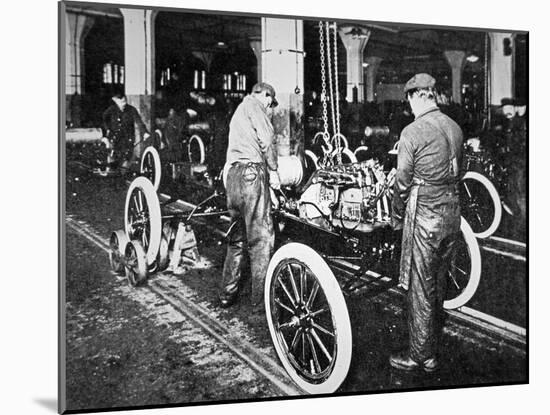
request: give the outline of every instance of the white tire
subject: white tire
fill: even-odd
[[[140,166],[140,174],[148,178],[152,183],[155,191],[158,191],[161,179],[162,173],[161,163],[159,153],[154,147],[150,146],[145,149],[145,150],[142,156]]]
[[[124,217],[126,235],[130,241],[138,239],[140,241],[146,253],[147,266],[151,266],[154,262],[158,254],[162,233],[162,225],[160,203],[155,190],[152,184],[146,177],[141,176],[134,179],[130,185],[126,196]]]
[[[281,362],[291,379],[304,391],[311,394],[331,393],[337,390],[347,376],[351,360],[352,348],[352,333],[347,307],[340,287],[332,271],[320,255],[310,247],[299,243],[289,243],[278,249],[273,256],[268,267],[265,284],[264,299],[268,325],[274,346]]]
[[[460,184],[461,188],[461,204],[462,214],[471,226],[474,233],[477,238],[486,238],[492,235],[499,227],[502,216],[502,206],[498,192],[495,187],[489,179],[480,173],[472,171],[467,171]],[[477,192],[473,187],[477,186]]]
[[[193,163],[204,164],[206,155],[204,142],[200,136],[195,134],[190,137],[187,147],[189,160],[189,161]],[[193,154],[191,147],[195,141],[199,149],[198,160]]]
[[[461,217],[461,226],[462,240],[458,241],[456,256],[451,262],[448,274],[447,291],[451,293],[450,297],[445,300],[443,305],[445,309],[454,309],[465,305],[474,295],[478,287],[481,274],[481,256],[478,243],[474,233],[466,220]]]

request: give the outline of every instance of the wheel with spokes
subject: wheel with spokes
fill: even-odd
[[[188,155],[189,161],[193,163],[204,164],[206,155],[204,142],[200,136],[195,134],[190,137],[187,148],[188,150]]]
[[[146,261],[146,256],[143,247],[139,241],[134,240],[127,243],[125,250],[125,270],[128,281],[132,286],[136,286],[144,282],[147,278],[148,271]]]
[[[293,381],[307,393],[331,393],[337,390],[346,377],[350,366],[352,346],[351,326],[346,304],[340,287],[330,268],[319,254],[308,246],[298,243],[289,243],[277,250],[270,262],[266,276],[264,297],[268,324],[273,343],[281,363]]]
[[[446,297],[443,306],[447,309],[454,309],[462,306],[468,302],[474,295],[479,284],[481,272],[481,257],[478,243],[473,231],[465,219],[461,217],[461,234],[456,244],[456,248],[451,259],[448,274]]]
[[[466,219],[470,225],[476,237],[481,238],[486,238],[492,235],[499,227],[502,216],[502,206],[498,192],[495,187],[488,178],[477,172],[468,171],[464,176],[460,184],[461,213]]]
[[[150,146],[145,149],[145,150],[142,156],[140,166],[140,174],[145,177],[149,179],[153,185],[155,190],[158,190],[160,184],[162,172],[160,157],[158,151],[154,147]]]
[[[117,273],[124,273],[124,263],[123,259],[125,254],[125,248],[129,240],[126,235],[124,231],[118,230],[111,234],[109,243],[110,247],[109,255],[110,263],[112,270]]]
[[[129,240],[139,240],[143,247],[146,253],[147,265],[150,266],[154,263],[158,253],[161,239],[162,227],[160,204],[155,190],[151,182],[145,177],[141,176],[133,180],[127,192],[125,206],[125,232]]]

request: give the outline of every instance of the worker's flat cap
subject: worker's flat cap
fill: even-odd
[[[272,98],[272,105],[273,107],[278,105],[278,102],[275,97],[276,95],[275,89],[269,84],[264,82],[260,82],[260,83],[255,84],[252,89],[253,94],[254,93],[260,93],[258,92],[266,91]]]
[[[405,94],[406,93],[411,90],[415,89],[424,88],[432,88],[435,86],[436,80],[430,75],[426,73],[415,74],[405,85],[404,90]]]

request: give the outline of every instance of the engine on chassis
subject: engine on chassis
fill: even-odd
[[[396,172],[394,168],[386,174],[382,165],[372,159],[363,162],[350,164],[343,164],[315,171],[302,189],[302,192],[298,200],[294,201],[293,210],[297,212],[300,218],[319,224],[352,231],[369,232],[378,227],[388,226],[390,218],[390,192]]]

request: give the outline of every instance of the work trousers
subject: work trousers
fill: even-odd
[[[232,165],[228,172],[226,181],[227,203],[232,221],[232,230],[229,236],[228,246],[222,276],[222,291],[219,298],[231,298],[237,294],[241,284],[245,245],[247,244],[250,260],[251,280],[252,284],[251,297],[252,304],[257,304],[263,302],[263,288],[267,270],[274,244],[274,232],[269,189],[269,180],[265,163],[247,163],[237,162]]]
[[[411,235],[404,234],[404,238],[412,238],[410,281],[408,292],[408,310],[409,350],[410,356],[414,361],[422,362],[436,355],[443,325],[444,319],[443,303],[445,294],[449,268],[454,259],[456,245],[460,232],[460,209],[457,196],[449,194],[443,202],[434,206],[428,206],[417,203],[414,227]]]

